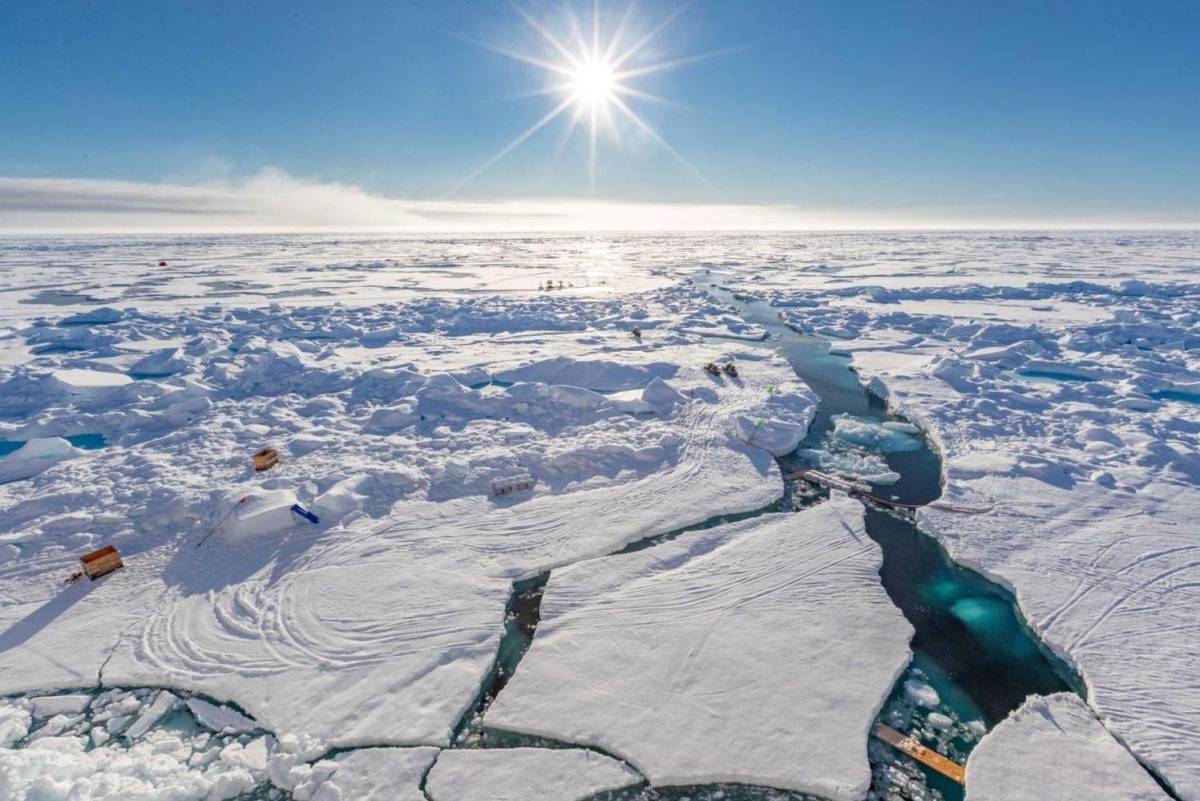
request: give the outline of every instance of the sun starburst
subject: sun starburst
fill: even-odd
[[[661,147],[686,169],[706,184],[708,180],[630,106],[633,99],[666,102],[661,98],[640,90],[631,83],[634,79],[703,60],[726,51],[719,51],[665,61],[645,61],[646,48],[687,8],[684,3],[628,45],[626,41],[633,26],[634,2],[629,3],[611,34],[603,30],[598,0],[594,0],[591,11],[590,35],[586,34],[578,18],[569,7],[564,6],[563,19],[573,35],[563,38],[515,2],[512,7],[537,35],[543,47],[541,52],[529,52],[485,44],[488,49],[542,70],[548,78],[546,87],[524,94],[548,96],[557,99],[556,105],[455,186],[449,194],[453,195],[505,157],[539,131],[565,115],[569,121],[564,140],[582,128],[588,139],[588,173],[591,192],[595,191],[599,139],[602,131],[620,143],[619,122],[629,125]]]

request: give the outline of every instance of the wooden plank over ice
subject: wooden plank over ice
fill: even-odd
[[[875,736],[910,757],[955,781],[961,784],[965,783],[965,767],[922,745],[914,739],[905,735],[900,732],[880,723],[875,730]]]

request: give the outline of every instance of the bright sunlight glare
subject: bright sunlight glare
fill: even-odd
[[[682,4],[643,34],[635,38],[634,3],[630,3],[611,31],[606,31],[597,2],[593,3],[589,32],[568,5],[563,7],[562,27],[571,33],[563,38],[514,2],[513,7],[538,36],[545,52],[526,52],[489,44],[483,46],[505,56],[542,70],[551,80],[545,88],[524,95],[545,95],[559,98],[558,104],[502,148],[486,162],[456,185],[447,195],[453,195],[564,113],[570,111],[567,136],[583,125],[588,138],[588,173],[591,190],[595,192],[598,141],[600,132],[619,144],[621,135],[618,122],[625,123],[653,141],[705,184],[711,186],[706,178],[668,143],[653,127],[632,109],[627,99],[666,102],[661,98],[635,88],[628,83],[629,79],[661,72],[728,52],[724,50],[667,61],[644,62],[645,49],[687,6]],[[636,63],[640,55],[644,63]]]
[[[594,108],[606,104],[614,97],[617,87],[614,67],[602,58],[589,58],[575,66],[571,81],[571,90],[575,101],[589,108]]]

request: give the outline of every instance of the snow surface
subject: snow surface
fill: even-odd
[[[435,748],[420,747],[416,748],[364,748],[340,754],[330,760],[323,760],[315,764],[311,777],[293,791],[293,797],[300,798],[306,796],[311,801],[428,801],[421,790],[421,781],[440,752]]]
[[[895,679],[908,662],[911,629],[879,583],[880,551],[864,532],[862,507],[856,502],[837,498],[801,513],[768,515],[693,533],[651,548],[554,570],[544,594],[537,636],[513,678],[483,718],[486,726],[596,746],[631,763],[655,785],[736,782],[796,790],[834,799],[858,799],[864,796],[871,776],[865,754],[869,729]]]
[[[765,236],[239,237],[0,238],[0,440],[31,443],[0,461],[0,694],[119,685],[167,687],[178,700],[135,742],[89,725],[97,704],[38,717],[28,699],[0,703],[0,760],[8,797],[87,785],[78,798],[162,797],[154,776],[178,777],[190,797],[228,797],[268,782],[290,794],[334,794],[329,746],[445,745],[493,662],[512,581],[555,567],[546,609],[578,562],[721,513],[762,509],[783,492],[774,460],[801,440],[815,401],[782,361],[749,344],[764,333],[685,283],[698,271],[714,271],[733,288],[779,305],[798,329],[830,337],[874,386],[935,437],[947,458],[947,496],[995,511],[968,517],[926,511],[921,523],[961,560],[1012,588],[1031,626],[1084,676],[1090,705],[1139,759],[1154,766],[1186,801],[1200,800],[1197,589],[1200,576],[1193,522],[1200,511],[1200,302],[1198,234],[1046,233],[1042,234],[785,234]],[[64,585],[81,554],[110,542],[120,547],[127,567],[99,581]],[[181,714],[236,749],[201,767],[192,735],[156,747]],[[889,481],[884,464],[829,453],[829,468]],[[113,730],[123,734],[158,696],[114,690],[130,708]],[[280,450],[282,464],[263,475],[249,469],[249,455],[267,444]],[[896,446],[904,437],[842,421],[850,438]],[[491,485],[520,475],[534,479],[534,489],[493,498]],[[733,360],[741,377],[709,377],[702,365]],[[71,448],[65,437],[103,435],[101,450]],[[880,679],[857,702],[877,704],[889,687]],[[292,515],[287,500],[318,513],[317,526]],[[722,710],[738,726],[758,709]],[[570,285],[547,293],[536,288],[552,277]]]
[[[599,793],[639,784],[643,781],[642,777],[621,762],[592,751],[532,748],[503,748],[491,750],[452,750],[441,753],[428,777],[427,791],[431,801],[578,801]]]
[[[179,303],[170,314],[141,307],[75,318],[66,327],[41,318],[15,328],[9,338],[56,349],[0,370],[0,436],[14,440],[98,433],[109,443],[0,488],[6,562],[0,566],[0,693],[94,686],[165,687],[235,702],[260,730],[329,747],[448,745],[455,724],[471,708],[495,657],[513,581],[722,514],[763,508],[784,493],[774,456],[792,450],[805,434],[817,401],[783,360],[731,338],[709,341],[684,330],[700,324],[737,328],[728,310],[692,288],[679,286],[635,294],[560,292],[513,297],[429,297],[371,306],[242,307]],[[82,553],[109,542],[120,548],[127,567],[98,581],[63,585]],[[208,727],[244,732],[247,722],[192,702],[189,710]],[[113,370],[156,374],[115,382],[102,392],[78,392],[91,375],[116,375]],[[250,470],[250,454],[267,444],[280,450],[281,465],[261,475]],[[517,474],[533,478],[533,489],[497,498],[490,488]],[[740,364],[740,378],[710,376],[701,368],[713,360]],[[296,503],[318,515],[315,525],[292,512]],[[635,323],[645,332],[640,343],[628,333]]]
[[[1058,694],[1049,697],[1034,696],[993,730],[971,754],[967,766],[967,801],[1022,801],[1035,798],[1044,801],[1165,801],[1169,798],[1130,754],[1111,737],[1087,706],[1074,694]]]

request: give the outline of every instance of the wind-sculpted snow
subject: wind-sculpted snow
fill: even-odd
[[[5,510],[0,575],[0,693],[95,685],[171,687],[236,702],[266,730],[332,746],[449,744],[454,726],[474,702],[495,658],[513,581],[722,514],[760,509],[782,496],[783,484],[773,456],[794,448],[806,432],[816,399],[783,361],[729,341],[707,343],[675,326],[729,313],[692,289],[678,288],[622,299],[473,299],[456,307],[435,299],[368,309],[199,309],[171,318],[134,310],[76,318],[67,330],[81,349],[55,353],[0,371],[0,384],[23,389],[5,397],[4,437],[55,442],[54,436],[103,435],[101,450],[70,449],[0,488]],[[108,542],[119,546],[127,567],[98,582],[62,586],[81,554]],[[281,464],[262,475],[250,470],[250,455],[266,444],[280,451]],[[707,361],[738,362],[739,376],[709,375]],[[533,487],[501,496],[494,489],[518,478]],[[316,524],[292,512],[296,504],[317,516]],[[644,330],[641,342],[628,333],[635,319]],[[387,337],[374,333],[391,316]]]
[[[1166,801],[1170,799],[1130,754],[1113,739],[1082,701],[1070,693],[1033,698],[994,729],[971,754],[967,767],[967,801],[1024,801],[1037,798],[1047,801]]]
[[[796,790],[834,799],[856,799],[864,796],[870,779],[866,750],[869,726],[908,659],[909,626],[879,584],[880,553],[864,532],[862,506],[837,498],[801,513],[769,515],[686,535],[655,547],[553,571],[543,599],[537,636],[513,678],[484,717],[484,725],[595,746],[626,760],[656,785],[734,782]]]
[[[1151,264],[1139,280],[1130,273],[1094,273],[1088,281],[1055,282],[1049,266],[1025,285],[978,286],[976,276],[912,278],[906,286],[885,289],[846,282],[808,288],[786,312],[787,321],[802,331],[841,328],[849,333],[837,348],[854,354],[854,365],[909,418],[929,430],[944,452],[948,499],[993,511],[982,516],[923,509],[921,525],[942,539],[952,556],[1012,588],[1026,617],[1045,642],[1077,668],[1087,685],[1087,700],[1110,730],[1187,801],[1200,798],[1200,693],[1194,680],[1200,657],[1200,628],[1194,612],[1200,597],[1200,544],[1192,532],[1200,507],[1200,408],[1192,388],[1200,378],[1200,285]],[[1023,273],[1036,276],[1040,268],[1025,266]]]
[[[460,750],[442,752],[429,775],[427,789],[431,801],[580,801],[596,794],[642,783],[642,777],[621,762],[591,751],[531,748],[502,748],[491,750]]]

